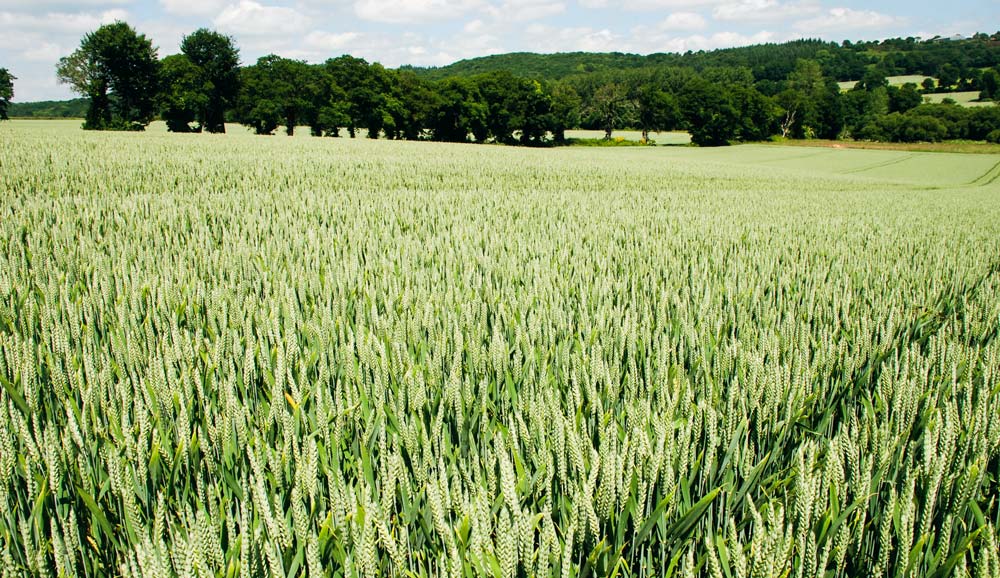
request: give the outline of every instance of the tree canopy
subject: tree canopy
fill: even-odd
[[[202,28],[184,37],[181,43],[181,50],[197,72],[197,83],[200,95],[198,108],[194,118],[205,131],[213,133],[225,133],[225,111],[235,104],[239,91],[239,51],[231,37]]]

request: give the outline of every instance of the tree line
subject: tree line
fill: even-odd
[[[710,146],[782,136],[788,138],[856,138],[874,140],[941,140],[945,138],[976,138],[1000,140],[1000,106],[967,111],[955,105],[924,105],[922,93],[974,82],[986,99],[1000,96],[1000,61],[968,78],[942,78],[933,86],[890,86],[881,67],[864,65],[857,86],[844,93],[830,73],[829,49],[811,50],[826,43],[802,40],[779,49],[772,45],[715,52],[757,59],[769,48],[778,54],[806,54],[816,58],[796,58],[782,77],[716,58],[718,65],[695,67],[670,64],[613,68],[570,74],[559,79],[533,78],[502,69],[434,79],[413,68],[390,69],[346,54],[315,65],[270,54],[242,68],[233,38],[202,28],[183,38],[180,53],[159,59],[149,39],[123,22],[114,22],[84,36],[77,51],[59,61],[56,75],[89,100],[84,129],[140,130],[158,116],[172,132],[225,132],[225,121],[241,123],[260,135],[273,134],[282,126],[289,136],[299,127],[308,127],[313,136],[364,135],[376,138],[538,145],[566,143],[566,130],[579,127],[602,130],[608,140],[616,129],[641,129],[644,141],[654,132],[687,129],[696,145]]]

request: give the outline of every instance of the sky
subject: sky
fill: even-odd
[[[14,102],[71,98],[75,95],[55,78],[55,63],[78,47],[82,36],[103,24],[122,19],[153,40],[160,56],[176,53],[182,36],[204,26],[234,36],[245,65],[268,53],[315,62],[347,53],[392,67],[403,65],[445,65],[460,59],[507,52],[611,51],[641,53],[694,51],[803,38],[820,38],[834,41],[997,32],[1000,28],[1000,0],[679,0],[325,0],[0,0],[0,65],[16,76]]]

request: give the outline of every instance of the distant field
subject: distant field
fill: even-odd
[[[924,95],[924,102],[938,103],[946,98],[950,98],[956,101],[959,105],[972,107],[981,106],[992,106],[996,103],[990,102],[975,102],[979,97],[979,91],[973,91],[969,92],[936,93]],[[886,77],[891,86],[901,86],[906,83],[915,83],[919,88],[923,80],[928,76],[916,75],[909,75],[905,76],[900,76]],[[857,81],[847,81],[838,83],[842,91],[847,91],[851,89],[856,85]]]
[[[928,94],[924,95],[925,102],[935,103],[939,103],[946,99],[950,99],[955,100],[958,104],[971,107],[988,106],[996,106],[996,103],[988,101],[982,102],[975,102],[979,97],[979,91],[971,91],[967,92],[941,93]]]
[[[690,144],[690,136],[687,132],[681,131],[671,131],[673,132],[653,133],[650,134],[650,138],[654,141],[656,145],[683,145]],[[571,130],[566,133],[566,138],[595,139],[600,139],[604,138],[604,132],[599,130]],[[622,138],[633,141],[640,141],[642,136],[640,131],[618,130],[613,133],[612,138]]]
[[[927,76],[921,75],[905,75],[899,76],[886,77],[891,86],[901,86],[907,83],[917,84],[918,88]],[[856,85],[858,81],[855,80],[851,81],[837,82],[842,90],[850,90]]]

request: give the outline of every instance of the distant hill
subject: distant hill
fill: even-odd
[[[462,60],[443,67],[406,67],[425,79],[436,80],[454,76],[472,76],[477,74],[503,70],[521,76],[549,80],[557,80],[571,76],[590,73],[645,68],[672,67],[685,67],[700,70],[711,67],[724,67],[741,66],[751,69],[757,79],[782,80],[798,59],[816,59],[820,53],[825,54],[826,74],[837,77],[843,76],[845,80],[861,74],[871,60],[852,50],[842,50],[839,44],[815,40],[797,40],[780,44],[766,44],[709,51],[678,53],[658,53],[646,55],[623,53],[600,53],[578,52],[543,54],[523,52],[494,55]]]
[[[720,67],[744,67],[750,70],[757,81],[782,81],[793,68],[798,59],[813,59],[820,63],[825,76],[841,81],[852,81],[862,77],[867,70],[875,69],[886,76],[918,75],[922,77],[935,76],[943,65],[950,64],[959,70],[992,67],[1000,63],[1000,31],[992,36],[980,34],[968,39],[941,41],[900,38],[854,43],[847,41],[838,43],[809,39],[706,51],[641,55],[622,53],[597,53],[577,52],[546,54],[522,52],[494,55],[462,60],[443,67],[403,67],[426,79],[437,80],[453,76],[473,76],[482,73],[505,70],[517,75],[547,80],[556,80],[585,73],[643,68],[681,67],[699,70]]]
[[[576,74],[610,70],[628,69],[668,63],[678,60],[679,56],[671,54],[644,55],[621,53],[598,53],[578,52],[547,54],[524,52],[515,52],[461,60],[449,65],[440,67],[401,67],[413,71],[423,78],[437,80],[457,76],[469,76],[497,71],[509,71],[519,76],[555,80]]]
[[[14,102],[10,103],[9,114],[10,118],[84,118],[90,99],[78,98],[64,101],[49,101],[27,102],[20,103]]]

